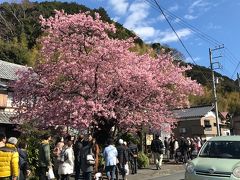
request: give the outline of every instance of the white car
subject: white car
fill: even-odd
[[[240,136],[220,136],[209,139],[203,146],[198,154],[196,158],[187,163],[186,167],[185,176],[185,180],[240,180]]]

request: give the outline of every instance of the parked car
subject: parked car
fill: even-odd
[[[219,137],[214,137],[207,141],[203,146],[199,152],[196,158],[188,162],[186,166],[185,176],[185,180],[240,180],[240,136],[217,136]]]

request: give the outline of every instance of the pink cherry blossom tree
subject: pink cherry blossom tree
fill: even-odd
[[[133,39],[121,40],[110,38],[108,34],[116,32],[113,24],[109,24],[101,21],[97,13],[94,18],[87,13],[81,13],[72,15],[68,15],[61,11],[56,11],[55,17],[51,17],[48,19],[41,18],[41,23],[46,35],[40,39],[41,47],[41,57],[38,61],[35,67],[30,69],[26,72],[22,72],[19,79],[14,85],[15,96],[14,102],[19,114],[19,118],[27,122],[31,121],[40,126],[66,125],[76,127],[88,127],[91,125],[100,129],[105,127],[106,131],[110,131],[112,127],[121,128],[125,130],[134,130],[140,126],[145,125],[156,128],[161,128],[164,123],[173,123],[172,109],[188,105],[188,96],[201,94],[202,90],[201,86],[189,78],[184,76],[184,72],[190,67],[181,67],[177,64],[174,64],[172,57],[168,54],[163,54],[153,57],[148,54],[140,55],[136,52],[132,52],[128,49],[134,47]]]

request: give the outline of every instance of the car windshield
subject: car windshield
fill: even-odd
[[[220,158],[227,158],[236,159],[240,159],[240,141],[208,141],[203,147],[199,155],[199,157]]]

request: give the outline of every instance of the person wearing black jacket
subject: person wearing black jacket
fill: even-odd
[[[79,180],[80,178],[81,161],[81,153],[80,153],[83,146],[83,135],[79,135],[78,139],[75,143],[73,147],[75,160],[74,162],[75,174],[75,180]]]
[[[118,165],[118,169],[120,172],[122,176],[122,179],[124,180],[126,179],[126,175],[125,166],[128,160],[128,157],[126,149],[123,144],[123,140],[121,139],[119,139],[119,145],[117,146],[118,156],[118,158],[117,156],[119,162]],[[118,176],[115,178],[118,179]],[[116,173],[118,173],[117,171]]]
[[[24,141],[20,142],[18,146],[19,160],[19,167],[20,169],[19,178],[17,179],[22,180],[26,180],[30,173],[30,170],[28,160],[27,150],[26,152],[27,145],[26,142],[22,142]]]
[[[161,169],[163,157],[163,154],[164,146],[162,142],[159,138],[159,135],[156,135],[154,140],[152,141],[151,146],[151,150],[153,153],[154,157],[154,161],[156,165],[157,170],[160,169]]]
[[[94,165],[89,163],[87,159],[87,157],[89,154],[93,154],[92,147],[93,143],[92,145],[92,136],[90,135],[86,135],[84,138],[84,139],[82,143],[83,147],[81,149],[81,153],[80,151],[81,157],[80,155],[81,159],[81,168],[83,176],[83,179],[86,180],[92,180],[93,167]]]
[[[130,152],[130,158],[129,156],[131,171],[132,169],[132,174],[136,174],[137,172],[137,163],[138,149],[137,145],[132,142],[131,141],[128,147]]]
[[[188,159],[187,153],[190,146],[189,141],[188,143],[187,139],[182,136],[181,135],[179,142],[179,149],[181,153],[182,157],[184,163],[187,163]]]

